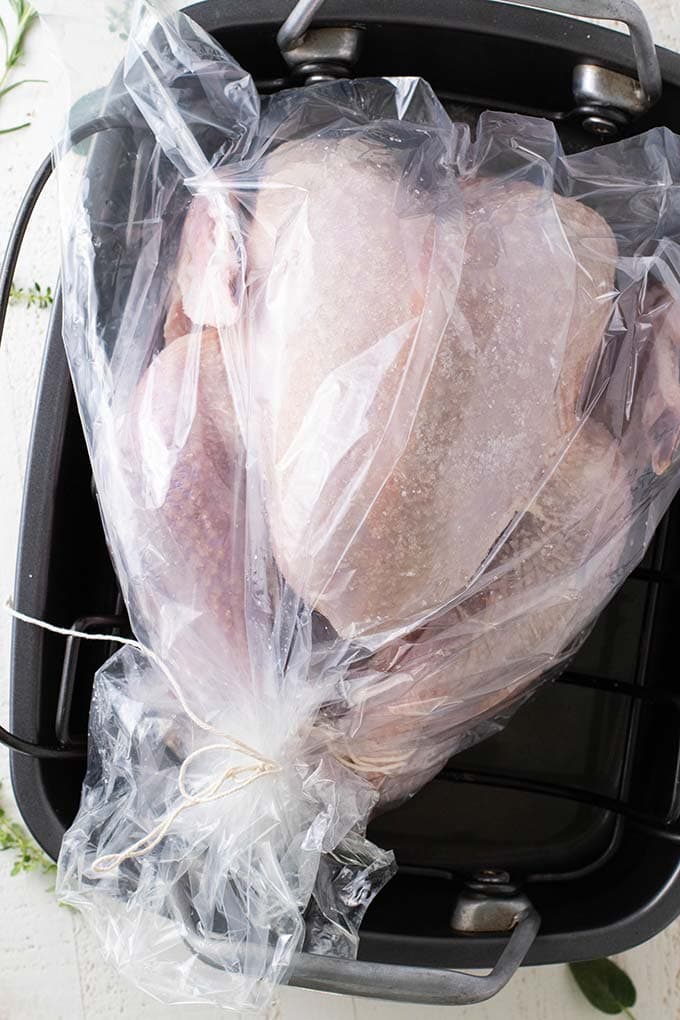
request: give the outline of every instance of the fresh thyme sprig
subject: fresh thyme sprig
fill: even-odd
[[[12,284],[10,291],[10,298],[12,301],[25,303],[28,307],[36,306],[41,309],[46,309],[53,303],[54,299],[50,285],[44,291],[37,281],[33,285],[27,288],[20,288]]]
[[[10,874],[14,876],[20,873],[38,870],[45,874],[53,874],[56,870],[56,864],[33,842],[28,833],[20,823],[11,821],[4,809],[0,806],[0,851],[11,851],[15,855]]]

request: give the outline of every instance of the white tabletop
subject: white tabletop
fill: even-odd
[[[225,1014],[207,1007],[167,1009],[126,984],[104,960],[78,915],[58,906],[49,879],[35,873],[10,877],[10,854],[0,855],[0,1020],[95,1020],[181,1017],[208,1020]],[[456,1015],[456,1020],[589,1020],[598,1015],[577,992],[565,966],[524,969],[504,992],[489,1004],[452,1010],[398,1005],[284,988],[274,1013],[282,1018],[337,1020],[412,1020]],[[34,396],[48,312],[12,305],[0,355],[0,604],[12,591],[20,502]],[[0,250],[4,245],[13,217],[29,178],[50,145],[46,97],[50,85],[34,85],[17,90],[0,101],[0,128],[31,118],[30,128],[0,138]],[[635,1012],[638,1020],[670,1020],[680,1016],[680,920],[649,943],[622,956],[620,961],[636,982],[639,998]],[[16,275],[16,285],[54,284],[58,262],[58,237],[54,184],[49,185],[34,216]],[[680,51],[680,0],[640,0],[659,43]],[[23,76],[44,78],[49,71],[43,34],[38,28],[30,36]],[[7,720],[9,619],[0,611],[0,718]],[[0,752],[0,805],[14,813],[6,751]],[[9,0],[0,0],[0,15],[6,15]]]

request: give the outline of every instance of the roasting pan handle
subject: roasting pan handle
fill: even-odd
[[[2,339],[13,279],[23,240],[36,204],[53,170],[53,156],[51,152],[43,161],[34,176],[24,196],[11,230],[4,257],[0,266],[0,344]],[[70,148],[105,130],[131,128],[131,121],[110,117],[100,117],[84,124],[74,130],[67,139],[64,148]]]
[[[615,82],[613,92],[621,98],[630,112],[638,116],[655,104],[661,95],[662,87],[661,73],[652,35],[647,21],[642,11],[634,0],[521,0],[520,6],[568,15],[624,22],[629,30],[636,62],[638,81],[635,85],[635,95],[625,95],[625,84]],[[299,0],[277,34],[278,45],[284,54],[295,47],[310,26],[314,16],[325,0]]]
[[[0,269],[0,345],[2,340],[13,280],[23,240],[36,204],[53,170],[53,158],[51,153],[42,162],[26,192],[14,221]],[[0,744],[16,752],[43,759],[82,759],[85,755],[85,748],[79,745],[71,746],[63,744],[38,744],[13,734],[0,725]],[[67,147],[71,147],[104,130],[130,128],[130,121],[109,117],[101,117],[84,124],[72,132],[67,142]]]
[[[508,941],[493,969],[486,975],[473,975],[452,969],[398,965],[340,958],[306,952],[296,953],[288,983],[294,986],[364,997],[426,1005],[465,1005],[483,1002],[497,994],[511,979],[526,958],[540,928],[540,917],[527,898],[521,893],[495,900],[492,888],[473,882],[469,890],[478,890],[462,897],[459,930],[478,935],[511,931]],[[219,933],[212,934],[200,925],[190,904],[186,889],[178,886],[173,894],[176,919],[182,923],[182,940],[204,964],[219,969],[225,966],[223,937]],[[491,919],[490,925],[484,923],[485,919]]]
[[[463,1005],[480,1003],[489,999],[503,989],[521,965],[534,941],[540,926],[540,917],[532,906],[520,915],[509,939],[496,964],[489,974],[481,976],[448,969],[418,967],[336,959],[305,953],[298,956],[290,982],[294,985],[352,995],[427,1005]]]

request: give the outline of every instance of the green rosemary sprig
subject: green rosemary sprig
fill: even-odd
[[[0,99],[15,89],[25,84],[34,83],[40,79],[23,79],[16,81],[10,81],[11,76],[20,62],[24,52],[25,41],[28,33],[37,18],[37,13],[28,0],[8,0],[15,15],[16,23],[12,37],[3,19],[0,17],[0,36],[4,49],[4,68],[0,74]],[[9,134],[20,130],[28,126],[30,122],[26,121],[13,127],[0,129],[0,134]]]

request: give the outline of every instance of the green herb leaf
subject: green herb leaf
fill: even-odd
[[[37,13],[27,0],[9,0],[11,6],[16,17],[16,25],[13,37],[11,39],[6,25],[0,18],[0,32],[4,45],[4,69],[0,69],[0,98],[20,85],[25,84],[30,80],[7,84],[13,69],[19,64],[24,52],[24,46],[27,34],[37,18]],[[7,134],[15,132],[29,126],[29,121],[10,128],[0,129],[0,134]]]
[[[17,125],[13,127],[9,128],[0,129],[0,135],[9,134],[23,129],[30,126],[30,122],[24,122],[24,123]]]
[[[118,5],[110,4],[107,5],[105,12],[108,22],[108,27],[110,32],[117,35],[119,39],[125,41],[128,37],[127,29],[129,25],[131,14],[132,0],[119,0]]]
[[[11,877],[21,873],[39,870],[46,874],[56,872],[56,865],[33,841],[28,833],[20,823],[10,821],[4,809],[0,808],[0,851],[12,851],[15,855],[10,872]]]
[[[583,994],[594,1008],[605,1014],[612,1015],[625,1014],[631,1018],[630,1008],[636,1003],[636,991],[632,981],[612,960],[600,959],[570,964],[569,968]]]
[[[0,91],[0,98],[17,88],[23,85],[33,83],[45,83],[45,79],[23,79],[1,88]]]
[[[25,21],[29,19],[33,19],[37,17],[37,13],[33,8],[29,0],[8,0],[14,12],[16,18],[18,22]]]
[[[5,57],[5,61],[8,55],[9,49],[9,41],[6,27],[2,18],[0,18],[0,35],[2,38],[4,49]]]
[[[18,287],[14,284],[11,285],[10,292],[10,300],[17,302],[22,302],[31,307],[36,305],[41,309],[46,309],[53,303],[54,297],[50,285],[43,290],[38,282],[34,282],[32,286],[26,289]]]

